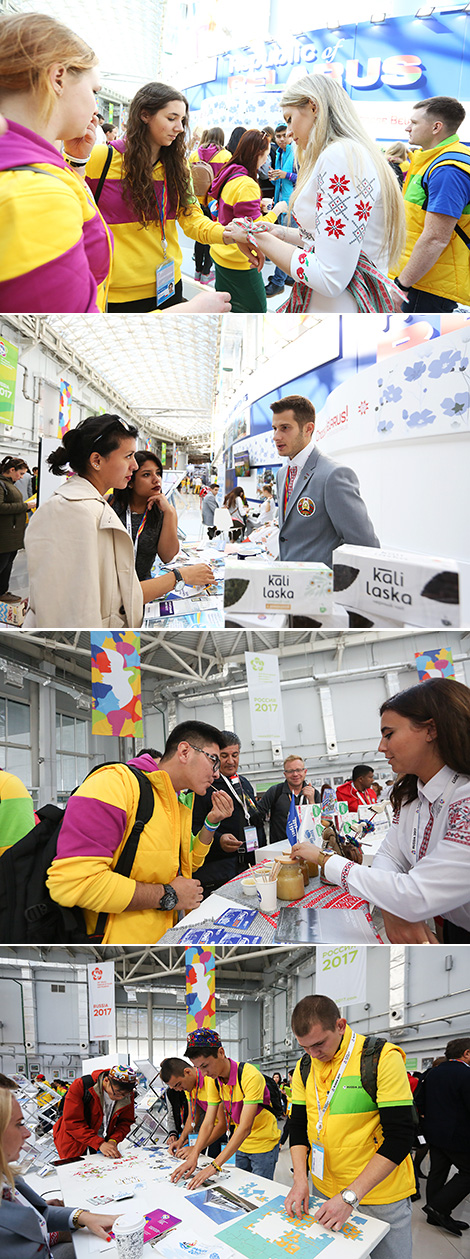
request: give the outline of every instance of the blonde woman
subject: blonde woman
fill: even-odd
[[[104,1243],[119,1213],[98,1214],[89,1212],[86,1208],[51,1206],[18,1176],[15,1164],[25,1143],[31,1135],[24,1121],[19,1103],[13,1094],[17,1085],[6,1076],[0,1073],[0,1254],[11,1259],[34,1259],[48,1255],[53,1259],[74,1259],[74,1243],[60,1240],[60,1234],[85,1227]]]
[[[276,226],[256,233],[256,240],[263,254],[303,286],[303,305],[299,305],[300,292],[297,283],[286,309],[332,312],[355,312],[362,307],[349,288],[357,269],[361,252],[374,264],[384,281],[389,269],[399,258],[405,235],[404,209],[397,182],[384,155],[368,134],[345,90],[332,79],[318,74],[305,76],[286,89],[281,104],[288,129],[287,135],[297,144],[298,180],[289,202],[290,216],[299,226]],[[238,243],[244,238],[239,227],[231,225],[231,238]],[[397,310],[403,300],[397,296]],[[311,290],[309,301],[304,287]]]

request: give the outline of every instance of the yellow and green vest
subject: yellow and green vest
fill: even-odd
[[[460,142],[457,135],[452,135],[434,149],[419,151],[413,154],[404,186],[404,196],[407,234],[405,247],[398,266],[397,275],[401,273],[409,259],[413,249],[423,230],[429,195],[429,179],[432,171],[441,166],[454,166],[470,174],[470,149]],[[418,281],[413,284],[413,288],[440,296],[470,306],[470,202],[465,208],[454,230],[450,241],[432,268]]]

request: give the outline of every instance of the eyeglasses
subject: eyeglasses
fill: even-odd
[[[212,764],[216,773],[220,770],[220,758],[216,755],[207,753],[204,749],[190,743],[189,742],[189,746],[194,750],[198,752],[202,752],[206,757]]]

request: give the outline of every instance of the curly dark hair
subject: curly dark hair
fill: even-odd
[[[126,146],[123,157],[122,178],[125,198],[132,204],[142,228],[160,221],[155,197],[150,137],[147,123],[142,120],[142,112],[146,110],[152,117],[172,101],[181,101],[185,106],[184,129],[169,146],[162,147],[159,156],[164,169],[168,198],[168,207],[174,215],[179,208],[187,209],[195,201],[186,154],[189,132],[189,106],[186,97],[176,89],[157,82],[150,82],[137,92],[130,104],[126,135]]]

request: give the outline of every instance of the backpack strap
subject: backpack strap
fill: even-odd
[[[361,1083],[364,1090],[371,1098],[375,1104],[377,1101],[377,1086],[378,1064],[382,1050],[387,1042],[384,1038],[371,1035],[365,1038],[361,1053],[360,1064],[360,1071]]]
[[[97,206],[101,195],[106,177],[112,160],[114,150],[112,146],[108,144],[108,151],[106,155],[105,161],[94,196],[95,203]]]
[[[82,1077],[83,1091],[83,1095],[84,1117],[88,1127],[91,1127],[91,1102],[92,1102],[90,1090],[94,1083],[93,1076],[92,1074],[88,1074]]]
[[[300,1061],[300,1072],[302,1083],[305,1089],[311,1069],[312,1060],[309,1054],[305,1053],[302,1057]]]
[[[134,824],[114,869],[114,872],[129,877],[133,865],[142,831],[151,818],[154,810],[154,800],[153,791],[147,775],[132,765],[125,766],[137,779],[140,788],[139,797]],[[98,915],[93,937],[104,935],[108,914],[106,910]]]

